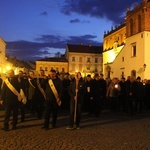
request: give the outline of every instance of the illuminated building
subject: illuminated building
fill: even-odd
[[[51,69],[55,69],[57,72],[62,73],[68,72],[68,62],[66,58],[62,57],[58,58],[52,57],[51,58],[47,58],[38,60],[36,62],[36,70],[38,74],[40,71],[40,70],[44,70],[45,71],[45,75],[48,75],[49,74]]]
[[[146,0],[143,0],[141,4],[139,5],[134,5],[133,9],[128,9],[126,13],[125,24],[122,24],[111,31],[104,34],[103,49],[103,67],[104,75],[111,78],[113,77],[117,77],[121,78],[123,75],[124,77],[131,76],[135,76],[135,77],[139,76],[143,79],[150,79],[150,26],[150,2]]]
[[[6,44],[4,40],[0,37],[0,74],[2,74],[6,73],[6,71],[10,69],[12,65],[12,64],[6,61]]]
[[[89,44],[90,45],[82,45],[84,44],[77,45],[67,44],[66,51],[66,57],[68,61],[69,65],[68,63],[69,70],[68,68],[70,74],[75,74],[75,72],[81,72],[83,76],[86,76],[88,74],[102,73],[102,55],[103,47],[101,46],[93,46]]]

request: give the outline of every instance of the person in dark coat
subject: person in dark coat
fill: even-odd
[[[84,105],[83,103],[84,107],[83,109],[87,112],[89,113],[89,115],[93,114],[94,112],[94,108],[93,93],[93,85],[94,87],[93,83],[93,79],[92,79],[90,74],[88,74],[86,78],[86,81],[84,87],[85,87],[84,96]]]
[[[84,83],[85,83],[82,77],[80,72],[77,72],[75,79],[71,82],[69,89],[70,99],[70,121],[69,126],[65,129],[70,130],[74,129],[74,123],[76,129],[80,129],[81,114],[82,106],[84,98]]]
[[[68,92],[68,89],[70,85],[71,80],[69,78],[69,73],[67,73],[64,75],[64,79],[62,80],[63,88],[63,93],[62,102],[62,106],[61,107],[65,110],[69,110],[70,98],[70,96]]]
[[[100,83],[102,86],[102,94],[100,108],[101,106],[100,110],[101,108],[101,112],[102,110],[106,105],[106,99],[107,85],[105,78],[104,80],[104,76],[101,72],[99,79]]]
[[[113,78],[112,81],[109,86],[107,90],[107,94],[106,95],[109,99],[110,100],[110,104],[111,106],[110,107],[112,108],[110,108],[112,112],[117,112],[119,108],[118,107],[118,100],[119,94],[121,90],[120,84],[118,83],[118,79],[117,78]]]
[[[121,89],[119,97],[119,102],[120,110],[124,112],[127,112],[127,108],[126,97],[126,81],[124,77],[122,77],[120,82],[119,82]]]
[[[135,107],[135,112],[140,112],[140,114],[143,110],[143,100],[144,94],[143,83],[141,81],[141,77],[137,77],[136,82],[136,92]]]
[[[1,77],[1,74],[0,77],[0,94],[1,96],[1,92],[3,81]]]
[[[35,85],[34,84],[35,89],[34,89],[33,104],[34,102],[33,106],[36,108],[34,108],[38,116],[38,119],[41,119],[43,114],[44,109],[45,97],[46,99],[45,95],[46,83],[47,79],[45,78],[47,78],[44,73],[44,70],[40,70],[40,74],[39,77],[36,78],[34,83]]]
[[[7,73],[9,83],[8,81],[6,85],[6,79],[5,81],[2,88],[1,98],[2,102],[0,103],[3,103],[5,108],[5,113],[4,124],[4,128],[3,126],[2,130],[7,131],[9,130],[9,121],[11,114],[11,112],[13,112],[13,116],[12,129],[16,129],[17,122],[18,118],[18,108],[19,104],[18,97],[20,101],[21,101],[20,97],[15,94],[8,86],[8,84],[11,84],[19,94],[20,92],[20,84],[18,80],[18,77],[14,77],[14,72],[13,70],[9,70]]]
[[[18,77],[19,77],[20,86],[23,91],[25,96],[27,97],[27,94],[28,82],[27,78],[24,77],[23,75],[24,75],[22,70],[20,70],[19,73]],[[19,103],[20,110],[21,116],[21,122],[24,122],[25,118],[26,104],[27,103],[23,103],[22,101],[20,102]]]
[[[29,73],[28,82],[27,97],[27,109],[31,111],[31,114],[35,113],[35,108],[34,95],[35,87],[36,79],[34,78],[35,74],[34,71],[30,70]]]
[[[50,115],[52,112],[52,128],[55,128],[56,126],[58,111],[60,104],[61,106],[61,101],[63,89],[62,82],[60,79],[60,78],[57,77],[56,72],[55,70],[51,70],[50,73],[50,77],[51,78],[47,79],[46,88],[46,92],[45,90],[46,96],[46,102],[45,119],[43,129],[49,130],[47,129],[49,129],[50,119]],[[55,87],[56,91],[54,89]],[[51,81],[53,82],[50,82]]]
[[[94,86],[93,91],[94,105],[94,111],[95,117],[99,117],[99,116],[101,113],[102,105],[101,107],[102,103],[102,98],[104,91],[103,93],[104,88],[103,90],[103,85],[101,81],[100,82],[100,78],[99,74],[95,74],[93,82]]]
[[[136,93],[136,81],[135,77],[130,77],[130,82],[129,80],[127,85],[126,83],[126,87],[127,101],[127,111],[129,115],[134,115],[135,111],[135,107]]]
[[[147,80],[146,84],[145,82],[143,86],[144,90],[144,106],[145,110],[150,110],[150,80]]]

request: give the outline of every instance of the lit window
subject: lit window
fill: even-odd
[[[90,67],[88,65],[87,70],[90,70]]]
[[[135,57],[136,55],[136,45],[134,45],[136,44],[132,45],[132,57]]]
[[[87,60],[87,62],[91,63],[90,62],[90,57],[88,57]]]
[[[98,63],[98,58],[95,58],[95,63]]]
[[[72,62],[75,62],[75,57],[72,57]]]
[[[41,70],[43,70],[41,66],[40,69]]]

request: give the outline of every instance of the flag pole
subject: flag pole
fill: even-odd
[[[76,120],[77,106],[77,100],[78,86],[78,78],[76,78],[76,85],[75,89],[76,87],[75,92],[75,100],[74,113],[74,125],[76,125]]]

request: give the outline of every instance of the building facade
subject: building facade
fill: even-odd
[[[104,43],[103,56],[103,60],[104,74],[109,77],[111,78],[113,77],[117,77],[122,78],[120,77],[135,76],[135,77],[139,76],[143,79],[150,79],[150,52],[149,48],[150,36],[150,2],[146,0],[143,0],[141,4],[139,5],[135,5],[133,9],[132,10],[128,9],[126,13],[126,21],[124,25],[117,28],[114,32],[110,32],[104,35]],[[119,40],[115,47],[115,44],[116,40],[115,39]],[[112,37],[115,41],[108,40]],[[120,42],[122,43],[120,46]],[[121,37],[118,36],[121,35]],[[114,37],[119,37],[117,38]]]
[[[55,69],[57,72],[62,73],[68,72],[68,62],[66,58],[62,57],[58,58],[47,58],[39,60],[36,61],[36,70],[38,74],[40,71],[40,70],[44,70],[46,75],[48,75],[50,72],[50,70]]]
[[[75,74],[75,72],[79,72],[78,71],[82,73],[82,76],[86,76],[88,74],[102,73],[103,72],[102,65],[102,60],[103,62],[102,55],[103,47],[101,46],[94,46],[90,45],[86,46],[82,44],[81,45],[77,45],[67,44],[66,51],[66,57],[68,61],[68,70],[70,74]]]
[[[0,37],[0,73],[3,73],[5,71],[6,57],[5,55],[6,51],[6,44],[4,40]]]
[[[7,62],[6,53],[6,42],[2,39],[4,38],[0,37],[0,73],[2,77],[7,71],[7,70],[11,69],[13,65],[8,61]]]

